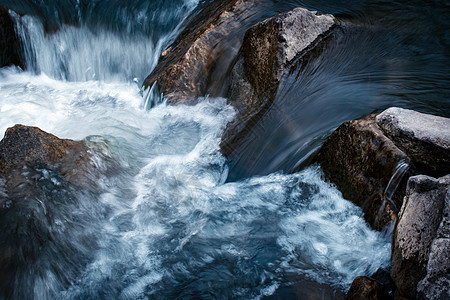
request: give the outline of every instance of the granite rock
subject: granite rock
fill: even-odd
[[[390,139],[413,160],[419,174],[426,174],[437,177],[445,175],[450,173],[450,119],[446,118],[422,113],[411,110],[393,107],[386,110],[377,116],[377,124],[384,133]]]
[[[344,123],[333,132],[323,145],[318,158],[327,179],[334,183],[342,193],[344,198],[348,199],[363,208],[365,219],[373,228],[380,230],[389,224],[393,225],[396,219],[398,209],[402,204],[407,178],[412,172],[412,168],[407,169],[411,164],[410,158],[389,139],[383,133],[376,124],[376,115],[371,115],[364,119],[350,121]]]
[[[239,56],[231,72],[231,81],[228,96],[232,105],[237,109],[238,113],[236,120],[228,125],[222,137],[221,150],[227,156],[238,146],[246,135],[271,105],[274,99],[281,80],[284,74],[289,71],[293,63],[312,49],[326,36],[337,23],[336,19],[331,15],[318,13],[302,8],[297,8],[288,12],[282,13],[259,23],[253,26],[246,31]]]
[[[391,275],[398,290],[401,295],[411,299],[419,298],[424,299],[446,299],[448,294],[449,281],[448,222],[450,179],[450,175],[437,179],[423,175],[409,177],[405,198],[393,236],[391,264]]]

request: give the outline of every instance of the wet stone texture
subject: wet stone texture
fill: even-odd
[[[19,66],[23,68],[23,65],[20,60],[20,48],[19,41],[15,33],[14,24],[9,14],[9,9],[5,7],[0,5],[0,67],[3,67],[13,65]]]
[[[420,175],[409,178],[405,200],[399,216],[399,221],[393,235],[391,266],[391,275],[401,295],[413,299],[450,299],[450,279],[449,273],[450,267],[449,256],[449,236],[450,228],[448,219],[450,198],[450,175],[436,179],[428,176]]]
[[[338,129],[331,134],[322,147],[319,160],[326,177],[331,181],[335,183],[345,198],[352,201],[363,209],[367,221],[374,228],[380,230],[388,224],[392,224],[396,219],[396,208],[401,207],[406,185],[406,178],[402,179],[399,186],[393,194],[391,199],[395,206],[386,199],[385,190],[399,163],[405,162],[411,165],[410,158],[386,137],[376,124],[375,114],[363,119],[344,122]]]
[[[84,142],[79,142],[67,139],[60,139],[53,135],[45,132],[38,128],[20,125],[15,125],[14,127],[8,128],[3,139],[0,142],[0,175],[10,174],[14,171],[23,169],[25,167],[32,167],[40,165],[59,171],[66,179],[73,181],[77,181],[83,171],[82,170],[89,161],[90,156],[87,147]]]
[[[230,1],[218,0],[207,6],[200,12],[186,25],[186,29],[180,34],[172,45],[162,53],[158,64],[149,76],[144,80],[144,86],[150,87],[156,82],[161,93],[167,98],[169,103],[174,104],[179,102],[188,103],[195,103],[195,98],[209,94],[213,96],[220,96],[222,87],[213,85],[217,82],[224,81],[225,72],[222,71],[227,69],[234,59],[238,52],[244,31],[240,32],[244,18],[247,24],[254,12],[258,0],[234,0]],[[224,74],[215,74],[221,70]]]

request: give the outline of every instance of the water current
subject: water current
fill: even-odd
[[[148,110],[139,85],[155,65],[160,54],[182,29],[184,20],[199,6],[208,3],[191,0],[157,1],[73,1],[1,1],[1,3],[27,15],[22,17],[11,12],[26,50],[26,71],[13,67],[0,69],[0,133],[17,123],[39,127],[60,137],[86,141],[93,151],[97,191],[86,191],[72,186],[56,174],[46,169],[25,170],[38,192],[28,198],[26,207],[9,211],[0,222],[2,243],[13,253],[8,269],[1,275],[0,298],[27,299],[249,299],[297,297],[301,299],[341,298],[355,276],[372,274],[380,268],[389,268],[390,237],[370,229],[364,220],[360,209],[342,197],[337,189],[323,180],[320,166],[311,165],[293,174],[288,173],[317,148],[329,131],[345,119],[383,108],[394,98],[393,103],[446,115],[448,104],[440,97],[448,94],[448,78],[442,76],[449,68],[428,73],[424,62],[434,62],[438,66],[448,55],[448,35],[443,37],[441,48],[430,54],[412,46],[419,55],[400,60],[399,52],[383,54],[392,62],[388,80],[375,71],[382,66],[367,61],[368,57],[377,56],[382,47],[371,49],[384,38],[385,29],[372,22],[385,7],[382,2],[345,2],[266,1],[260,18],[301,5],[340,16],[370,28],[355,39],[349,38],[325,54],[325,58],[313,61],[294,78],[287,78],[294,88],[281,87],[279,101],[255,130],[248,141],[229,161],[221,154],[219,145],[223,130],[236,114],[224,98],[204,97],[194,106],[160,104]],[[423,87],[410,102],[386,89],[386,85],[413,85],[419,80]],[[298,98],[295,107],[305,105],[305,112],[294,118],[296,110],[275,122],[276,115],[289,108],[294,98]],[[0,178],[0,199],[3,209],[11,204]],[[17,237],[18,242],[6,240],[13,227],[28,232]],[[349,53],[349,45],[367,39],[366,49],[359,44]],[[399,63],[404,69],[404,77],[397,77]],[[375,105],[384,93],[392,95]],[[366,53],[362,58],[354,57],[356,51]],[[398,27],[404,29],[409,23],[403,20]],[[351,100],[338,102],[353,92]],[[321,114],[316,106],[329,108]],[[422,102],[426,91],[431,100]],[[423,38],[434,41],[439,38],[432,36]],[[299,90],[297,81],[305,84]]]

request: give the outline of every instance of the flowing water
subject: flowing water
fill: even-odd
[[[315,149],[332,128],[345,119],[385,107],[389,102],[446,115],[448,88],[448,67],[442,65],[448,55],[448,36],[444,36],[441,47],[430,53],[414,44],[401,47],[396,44],[404,41],[386,40],[386,28],[374,21],[387,4],[383,2],[337,2],[267,1],[260,18],[301,5],[322,11],[339,14],[359,25],[345,27],[360,33],[331,44],[332,48],[284,81],[278,101],[249,138],[250,142],[234,153],[231,162],[221,155],[219,146],[222,132],[235,113],[224,98],[201,98],[196,106],[149,105],[138,86],[155,65],[160,54],[182,28],[183,22],[199,3],[193,0],[135,1],[8,1],[0,2],[28,15],[21,17],[12,13],[26,51],[27,71],[11,68],[0,69],[0,132],[17,123],[39,127],[60,137],[87,141],[94,154],[92,162],[96,191],[79,189],[52,171],[40,168],[23,171],[31,187],[26,199],[15,204],[4,188],[4,180],[0,179],[1,234],[3,247],[1,272],[0,297],[20,299],[218,299],[305,298],[340,298],[355,276],[371,274],[389,266],[390,238],[370,229],[364,221],[361,210],[348,201],[331,185],[323,181],[320,168],[314,164],[292,175],[279,172],[293,169]],[[388,87],[399,87],[403,92],[406,84],[418,94],[409,102],[405,93],[397,94]],[[408,21],[399,20],[399,35],[409,34]],[[290,109],[295,108],[283,118],[276,117]],[[436,18],[437,27],[446,18]],[[434,31],[426,40],[435,41]],[[388,28],[393,21],[387,17]]]

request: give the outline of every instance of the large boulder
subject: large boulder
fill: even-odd
[[[408,177],[420,173],[441,176],[450,173],[450,119],[421,113],[405,109],[392,107],[377,115],[372,115],[364,119],[356,120],[343,123],[326,141],[320,151],[319,160],[326,177],[340,189],[344,197],[362,207],[367,221],[374,229],[380,229],[397,219],[397,211],[402,205]]]
[[[150,88],[156,84],[159,90],[170,104],[182,103],[194,104],[197,97],[209,95],[228,97],[231,105],[235,107],[238,113],[236,120],[228,125],[222,138],[221,150],[227,157],[240,143],[247,133],[270,106],[274,98],[282,77],[302,55],[314,48],[330,31],[337,23],[332,15],[323,15],[301,8],[277,15],[254,25],[260,17],[262,10],[258,8],[259,0],[236,0],[228,1],[220,0],[213,2],[192,18],[171,46],[163,52],[157,65],[144,82],[144,88]]]
[[[390,139],[412,159],[419,173],[439,177],[450,173],[450,119],[421,113],[411,110],[393,107],[386,110],[377,116],[377,124],[387,137]]]
[[[92,226],[101,217],[97,213],[101,204],[97,197],[104,189],[99,175],[105,171],[111,175],[111,170],[107,169],[110,163],[104,160],[105,155],[97,151],[100,146],[91,145],[94,141],[85,142],[59,138],[36,127],[17,125],[7,130],[0,144],[0,299],[28,299],[33,293],[44,299],[56,299],[55,290],[66,288],[82,270],[91,258],[99,237]],[[54,282],[54,273],[62,279],[58,282]]]
[[[250,22],[255,12],[257,0],[218,0],[207,6],[190,20],[183,32],[179,35],[172,45],[163,52],[156,67],[144,81],[144,87],[151,87],[156,81],[160,91],[171,104],[183,101],[183,103],[194,103],[195,98],[209,94],[220,96],[221,87],[214,86],[216,82],[223,82],[228,69],[238,52],[242,38],[245,32],[244,28],[249,25],[243,24],[243,20]]]
[[[367,222],[374,228],[379,230],[388,224],[392,224],[396,221],[397,210],[401,207],[406,183],[404,172],[412,172],[407,170],[407,166],[411,164],[410,158],[389,139],[384,134],[376,124],[376,115],[371,115],[364,119],[349,121],[344,123],[336,129],[324,143],[319,156],[319,161],[327,179],[334,182],[345,198],[352,201],[363,209]]]
[[[237,147],[248,132],[271,105],[274,99],[282,77],[290,68],[294,62],[307,52],[314,48],[330,31],[336,24],[336,19],[331,15],[324,15],[301,8],[297,8],[291,11],[277,15],[253,26],[245,34],[240,53],[231,75],[231,82],[228,96],[232,105],[237,108],[238,115],[235,121],[227,126],[222,138],[221,150],[227,156]]]
[[[450,299],[450,275],[449,244],[450,229],[449,225],[450,181],[450,175],[437,179],[423,175],[419,175],[409,178],[405,200],[399,215],[399,220],[393,235],[391,266],[391,275],[401,295],[413,299]]]
[[[13,65],[19,66],[23,68],[23,65],[20,59],[20,47],[19,40],[15,32],[13,20],[11,18],[9,13],[9,9],[5,7],[0,5],[0,67],[3,67]]]

